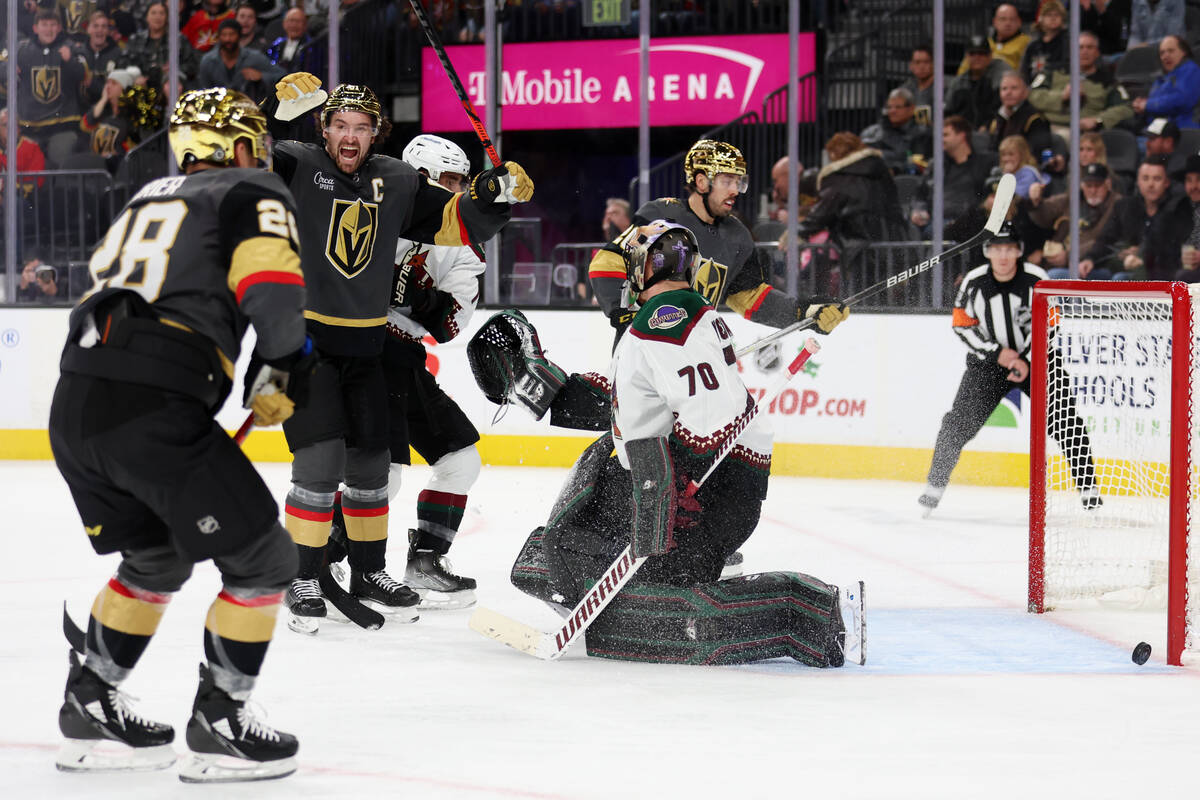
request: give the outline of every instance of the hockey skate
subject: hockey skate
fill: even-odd
[[[164,769],[175,763],[176,755],[171,745],[174,739],[174,729],[169,725],[146,720],[132,711],[129,706],[129,697],[82,665],[73,650],[70,654],[71,666],[59,718],[59,727],[66,740],[59,749],[55,764],[59,770],[85,772],[116,771],[144,771]]]
[[[365,605],[387,616],[388,619],[403,623],[414,622],[419,619],[418,606],[421,598],[417,593],[395,580],[384,570],[367,573],[351,568],[349,587],[349,594]]]
[[[419,537],[419,531],[409,529],[410,544],[404,584],[420,596],[419,608],[451,610],[471,607],[476,603],[475,589],[477,585],[475,579],[457,575],[450,571],[450,565],[445,557],[429,550],[421,550],[416,547]]]
[[[313,578],[297,578],[292,581],[287,591],[285,601],[289,612],[288,627],[293,631],[307,635],[316,635],[319,630],[319,620],[327,616],[328,611],[317,580]]]
[[[838,591],[838,601],[835,610],[841,615],[842,629],[835,636],[834,644],[838,652],[829,651],[829,665],[838,667],[847,662],[865,666],[866,654],[866,631],[863,580],[852,582]]]
[[[932,512],[938,505],[946,487],[938,487],[928,483],[923,493],[919,498],[918,502],[924,509],[923,518],[928,518]]]
[[[260,720],[247,708],[245,698],[237,700],[215,685],[209,666],[200,664],[200,683],[186,730],[186,742],[193,753],[180,769],[179,780],[189,783],[252,781],[284,777],[295,771],[297,766],[294,757],[298,749],[298,742],[295,736],[274,729]]]

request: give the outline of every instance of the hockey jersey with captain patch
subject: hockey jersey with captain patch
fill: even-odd
[[[713,306],[692,290],[674,290],[654,296],[639,310],[628,333],[620,340],[613,357],[613,437],[623,467],[630,468],[624,442],[666,437],[700,462],[713,458],[730,435],[737,435],[740,419],[755,405],[738,372],[732,334]],[[764,415],[757,415],[745,430],[729,458],[761,468],[768,467],[774,435]]]
[[[273,169],[285,179],[294,194],[299,211],[304,273],[309,287],[306,315],[313,338],[320,349],[331,354],[359,356],[381,352],[388,312],[395,259],[394,243],[403,238],[456,247],[485,241],[501,229],[511,215],[508,203],[484,205],[472,201],[466,193],[453,193],[427,180],[406,163],[388,156],[369,155],[354,175],[342,172],[321,145],[289,141],[275,143]]]

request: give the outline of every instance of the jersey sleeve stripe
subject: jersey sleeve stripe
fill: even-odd
[[[256,283],[268,282],[304,285],[299,257],[286,239],[270,236],[256,236],[240,242],[232,255],[227,282],[240,304],[247,288]]]
[[[442,212],[442,223],[441,227],[434,237],[434,243],[438,245],[459,247],[469,245],[471,241],[466,226],[461,217],[459,205],[463,195],[459,193],[454,195],[452,199],[444,205]]]
[[[596,253],[589,265],[589,278],[615,278],[623,280],[627,277],[624,259],[620,255],[605,247]]]
[[[978,325],[979,321],[969,315],[965,309],[955,307],[953,310],[952,323],[952,327],[973,327]]]
[[[726,298],[727,305],[748,320],[760,308],[771,291],[771,287],[761,283],[758,287],[733,294]]]

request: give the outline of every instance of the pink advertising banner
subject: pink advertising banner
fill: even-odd
[[[504,130],[571,129],[634,127],[638,124],[638,39],[557,42],[505,45],[503,55],[502,125]],[[786,34],[653,39],[650,45],[650,124],[656,126],[719,125],[750,111],[761,111],[762,99],[788,82],[788,42]],[[432,48],[423,48],[422,127],[427,132],[470,130],[467,119]],[[447,46],[447,52],[481,117],[484,113],[484,46]],[[802,77],[815,67],[815,34],[803,33],[799,36],[799,72]],[[802,122],[812,110],[801,108]]]

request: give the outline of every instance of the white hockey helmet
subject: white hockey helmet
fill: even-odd
[[[402,160],[417,170],[425,169],[430,179],[437,181],[443,172],[449,172],[470,176],[470,162],[462,148],[447,139],[427,134],[421,134],[412,139],[403,150]]]

